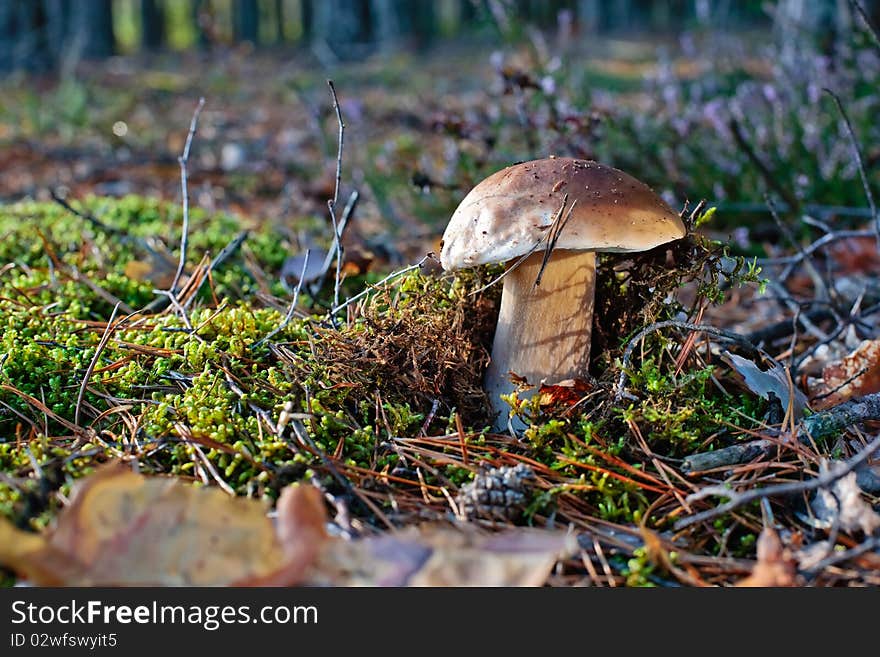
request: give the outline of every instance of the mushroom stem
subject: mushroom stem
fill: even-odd
[[[509,377],[509,371],[528,380],[529,384],[537,386],[543,381],[549,384],[572,378],[584,378],[588,372],[595,287],[595,253],[591,251],[574,251],[558,250],[552,254],[544,270],[539,287],[534,285],[541,268],[544,252],[540,251],[532,255],[504,277],[501,305],[493,346],[491,362],[486,374],[485,385],[495,411],[499,412],[493,429],[501,432],[508,427],[509,405],[500,399],[500,395],[512,392],[515,388]],[[514,428],[523,428],[524,424],[514,421]]]

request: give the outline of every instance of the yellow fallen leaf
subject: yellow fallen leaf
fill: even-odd
[[[109,586],[207,586],[247,584],[273,578],[286,584],[296,583],[318,548],[297,544],[297,540],[320,543],[323,537],[313,526],[320,518],[320,511],[307,508],[317,500],[309,493],[290,494],[307,510],[289,520],[283,546],[266,514],[266,505],[248,498],[233,498],[219,490],[186,485],[172,478],[140,476],[121,464],[105,466],[76,486],[71,503],[58,517],[56,525],[43,536],[26,534],[0,522],[0,561],[34,583],[44,585]],[[306,518],[303,533],[297,534],[296,517]],[[297,555],[295,564],[286,555]]]
[[[563,532],[525,528],[517,528],[494,534],[483,533],[468,524],[456,527],[424,525],[380,536],[351,541],[337,539],[328,541],[305,580],[307,584],[345,586],[496,586],[517,587],[542,585],[559,559],[575,551],[574,539]]]

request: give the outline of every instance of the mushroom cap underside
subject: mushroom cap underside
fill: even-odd
[[[554,220],[560,215],[566,222],[558,236],[554,249],[604,251],[642,251],[685,236],[686,231],[681,218],[648,186],[620,170],[592,161],[567,158],[548,158],[526,162],[508,167],[486,178],[469,192],[455,211],[444,233],[440,260],[444,269],[451,270],[514,259],[546,245]]]

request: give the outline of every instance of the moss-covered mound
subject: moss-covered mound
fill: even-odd
[[[274,497],[285,484],[307,477],[344,502],[356,518],[372,524],[396,524],[453,513],[460,487],[486,468],[527,463],[536,474],[526,508],[503,517],[539,524],[555,516],[580,524],[592,519],[668,528],[679,512],[680,489],[663,465],[692,452],[735,441],[735,429],[760,414],[759,401],[719,386],[716,366],[697,349],[680,356],[681,336],[651,332],[628,362],[620,360],[631,337],[648,323],[694,313],[694,309],[719,298],[723,260],[712,245],[693,237],[671,249],[604,261],[597,302],[595,377],[568,390],[547,389],[525,401],[511,400],[531,425],[521,439],[489,433],[488,403],[481,386],[502,286],[486,286],[499,272],[486,269],[450,276],[410,269],[405,274],[369,273],[345,282],[343,293],[366,292],[331,318],[326,312],[333,281],[310,297],[303,289],[296,312],[285,322],[290,298],[278,276],[288,251],[270,227],[252,229],[243,240],[238,219],[194,211],[183,290],[171,301],[166,293],[177,267],[180,209],[138,197],[117,200],[94,198],[67,208],[58,203],[27,203],[1,208],[0,219],[0,512],[23,527],[37,528],[53,517],[73,481],[109,459],[135,460],[142,470],[176,475],[242,495]],[[624,364],[630,393],[621,399],[614,385]],[[684,308],[676,294],[688,285],[690,305]]]
[[[135,196],[120,200],[92,199],[72,212],[58,204],[28,203],[5,207],[0,214],[0,262],[4,263],[0,284],[0,471],[8,475],[0,484],[0,511],[24,525],[39,524],[51,515],[50,491],[89,471],[94,464],[113,457],[137,458],[144,468],[192,477],[250,495],[270,494],[292,478],[306,476],[308,466],[330,453],[334,461],[373,471],[399,459],[393,450],[378,447],[378,440],[418,434],[429,412],[436,427],[459,412],[471,424],[485,416],[485,399],[479,384],[491,332],[492,292],[468,297],[481,281],[480,276],[441,279],[415,271],[377,289],[351,308],[351,321],[335,326],[320,317],[300,314],[284,325],[285,290],[276,281],[286,253],[269,230],[250,232],[240,250],[210,271],[189,267],[185,275],[206,278],[197,296],[163,308],[155,288],[172,281],[180,222],[179,209]],[[193,212],[189,258],[217,256],[242,230],[236,218]]]

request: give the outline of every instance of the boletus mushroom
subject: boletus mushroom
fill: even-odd
[[[532,385],[587,377],[594,307],[596,251],[624,252],[643,251],[685,236],[686,231],[680,216],[646,185],[620,170],[592,161],[554,157],[516,164],[487,177],[468,193],[453,214],[443,236],[440,261],[445,270],[455,270],[490,263],[509,263],[503,281],[501,304],[491,357],[484,384],[497,415],[495,430],[507,428],[509,408],[499,397],[514,390],[510,372],[524,378]]]

